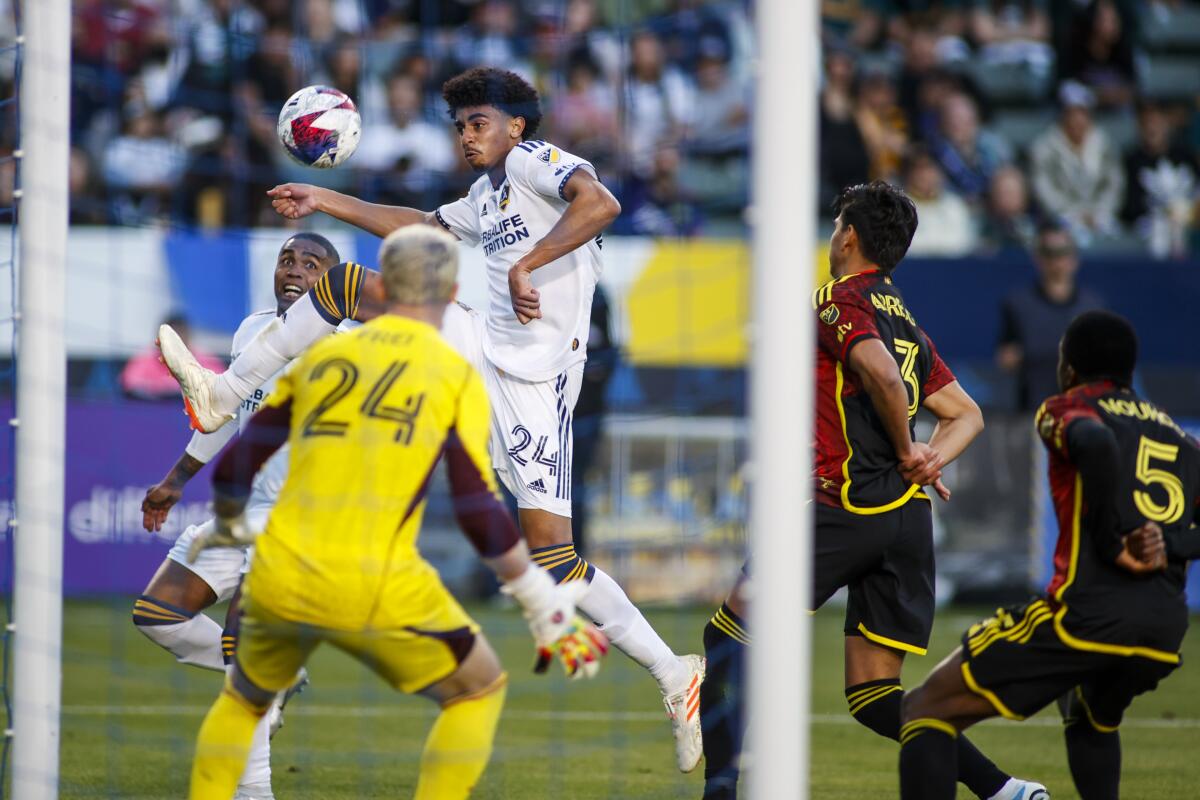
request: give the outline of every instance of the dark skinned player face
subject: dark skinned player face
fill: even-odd
[[[513,147],[520,143],[524,125],[524,118],[513,117],[490,105],[460,108],[455,115],[455,127],[459,134],[459,140],[465,159],[471,168],[479,172],[488,171],[501,164]]]
[[[1057,369],[1057,379],[1060,390],[1065,392],[1072,388],[1078,383],[1076,374],[1073,368],[1068,364],[1063,351],[1063,341],[1060,339]]]
[[[311,240],[299,238],[292,238],[285,242],[279,253],[274,274],[274,293],[277,300],[277,313],[284,313],[297,299],[306,294],[324,272],[333,265],[331,256],[323,246]]]

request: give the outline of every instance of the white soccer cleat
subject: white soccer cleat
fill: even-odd
[[[1050,800],[1050,795],[1046,787],[1039,783],[1014,777],[1009,779],[1001,789],[988,800]]]
[[[301,668],[294,683],[289,687],[277,694],[268,712],[269,737],[273,738],[284,725],[283,711],[285,707],[292,698],[303,691],[309,683],[308,675],[306,669]]]
[[[164,363],[180,385],[186,412],[194,429],[210,434],[234,419],[234,413],[218,411],[213,387],[217,374],[201,366],[179,336],[169,325],[164,324],[159,327],[157,343]]]
[[[670,695],[664,696],[664,702],[671,725],[674,738],[678,769],[684,773],[690,772],[698,765],[703,753],[703,749],[700,713],[700,687],[705,677],[706,659],[699,655],[687,655],[682,658],[687,664],[689,675],[683,689]]]

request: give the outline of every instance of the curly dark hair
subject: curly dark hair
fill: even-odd
[[[460,108],[490,105],[513,117],[521,117],[526,121],[522,139],[529,140],[537,133],[542,117],[537,91],[525,80],[511,71],[481,67],[468,70],[446,81],[442,88],[442,94],[449,107],[449,115],[453,119]]]
[[[1131,386],[1138,353],[1138,339],[1132,326],[1124,317],[1108,311],[1099,310],[1086,312],[1076,317],[1067,328],[1062,341],[1063,357],[1084,382],[1107,379],[1125,387]]]
[[[884,272],[890,274],[907,252],[918,225],[917,210],[912,200],[899,188],[881,180],[844,188],[833,204],[834,215],[842,215],[843,226],[853,226],[857,234],[861,251],[865,259],[876,265]]]

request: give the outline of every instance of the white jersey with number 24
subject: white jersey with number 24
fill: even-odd
[[[532,273],[531,281],[539,293],[542,317],[522,326],[513,312],[508,283],[508,270],[557,224],[568,205],[563,193],[568,179],[581,168],[595,175],[595,169],[589,162],[541,140],[525,141],[511,149],[505,163],[506,176],[498,187],[484,174],[471,187],[467,196],[436,210],[436,220],[462,240],[483,248],[486,260],[489,298],[483,347],[487,360],[503,371],[527,381],[540,382],[556,378],[569,367],[585,360],[593,291],[602,271],[600,236]]]

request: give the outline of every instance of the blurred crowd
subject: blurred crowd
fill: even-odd
[[[72,220],[80,224],[281,225],[265,201],[264,189],[284,180],[319,181],[370,200],[429,208],[460,195],[475,177],[466,171],[440,98],[440,83],[464,68],[482,64],[507,67],[530,79],[541,92],[546,119],[540,136],[591,160],[626,208],[616,232],[668,236],[744,234],[749,185],[753,3],[741,0],[76,0],[74,12],[71,150]],[[1028,246],[1046,218],[1065,222],[1081,247],[1138,248],[1159,257],[1184,255],[1196,228],[1200,140],[1200,8],[1194,0],[821,0],[822,59],[819,189],[823,206],[845,184],[879,178],[906,185],[923,218],[913,253],[950,256]],[[353,96],[363,116],[361,148],[343,169],[319,172],[290,164],[276,140],[274,119],[293,90],[312,83],[332,84]],[[0,162],[0,207],[11,192],[11,162]],[[12,147],[15,125],[0,126],[0,155]],[[0,65],[0,98],[11,93],[11,71]]]

